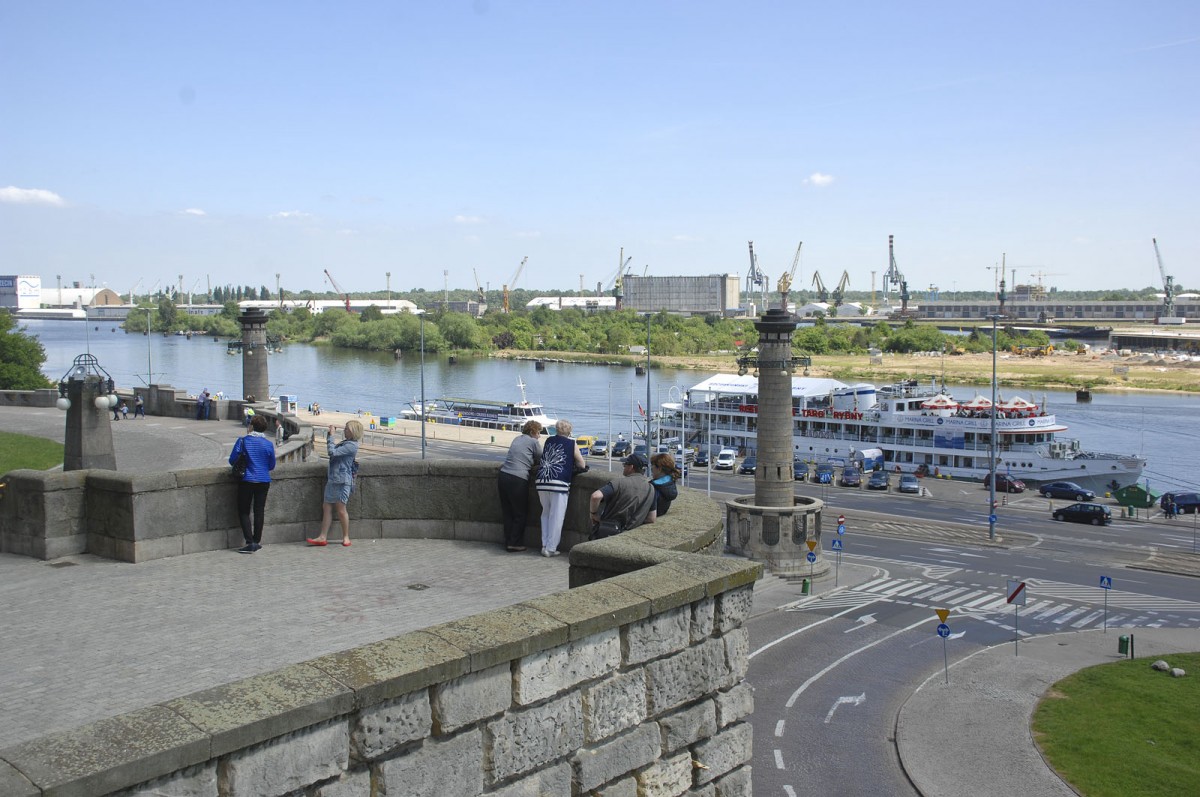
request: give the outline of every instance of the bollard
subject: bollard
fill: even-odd
[[[806,577],[802,580],[802,584],[801,595],[808,595],[810,592],[809,581]]]
[[[1118,640],[1118,653],[1123,656],[1128,656],[1130,645],[1130,637],[1127,635],[1121,635]]]
[[[492,434],[490,439],[492,444],[496,443],[495,442],[495,436],[493,435]]]

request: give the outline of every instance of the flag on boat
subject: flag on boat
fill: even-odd
[[[646,414],[644,409],[640,403],[640,401],[636,404],[638,404],[638,408],[639,414],[644,418]]]

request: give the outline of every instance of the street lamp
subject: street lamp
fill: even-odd
[[[996,533],[996,499],[995,495],[997,450],[996,425],[997,409],[996,405],[997,397],[997,328],[998,314],[991,314],[990,318],[992,322],[992,366],[991,389],[991,412],[989,458],[989,540],[994,540]]]
[[[426,420],[427,410],[425,396],[425,348],[424,325],[424,311],[422,310],[420,317],[420,377],[421,411],[421,457],[423,461],[426,456]]]

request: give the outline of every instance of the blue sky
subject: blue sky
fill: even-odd
[[[829,285],[848,271],[852,291],[869,289],[887,267],[887,238],[895,234],[897,261],[913,289],[985,290],[1003,254],[1018,279],[1074,290],[1158,284],[1151,238],[1157,237],[1169,272],[1187,287],[1199,286],[1200,4],[1194,2],[826,3],[804,2],[476,2],[377,2],[4,2],[0,15],[0,271],[101,283],[125,293],[136,283],[243,284],[322,290],[325,268],[349,291],[397,289],[453,287],[500,287],[529,256],[516,287],[547,290],[611,284],[622,246],[638,274],[746,273],[750,238],[773,284],[804,241],[797,287],[808,287],[815,269]]]

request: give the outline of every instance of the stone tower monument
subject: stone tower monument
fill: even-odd
[[[269,398],[268,365],[268,353],[266,337],[267,313],[261,309],[251,308],[237,318],[242,326],[242,360],[243,398],[266,402]]]
[[[66,424],[64,438],[64,471],[87,469],[117,470],[111,427],[110,413],[117,402],[114,382],[92,354],[84,354],[75,358],[72,368],[59,382],[60,397],[57,401],[58,408],[66,411]]]

